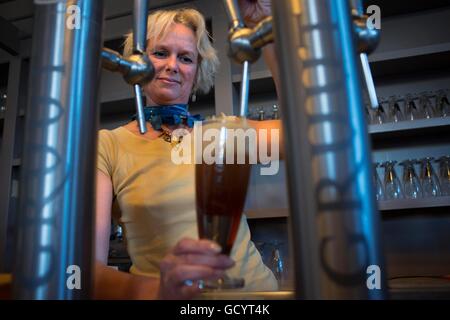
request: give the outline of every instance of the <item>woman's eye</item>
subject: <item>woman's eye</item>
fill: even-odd
[[[187,63],[188,64],[193,63],[193,61],[190,57],[186,56],[182,56],[180,59],[183,63]]]
[[[156,57],[166,57],[167,55],[167,53],[163,51],[156,51],[152,54]]]

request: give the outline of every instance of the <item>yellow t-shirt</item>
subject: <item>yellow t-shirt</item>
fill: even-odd
[[[159,262],[179,240],[185,237],[198,239],[195,204],[195,164],[175,165],[171,159],[172,145],[160,138],[151,141],[140,137],[122,127],[113,130],[100,130],[99,135],[98,158],[97,168],[111,178],[114,196],[121,211],[121,222],[124,226],[127,239],[128,251],[132,261],[131,273],[159,277]],[[271,270],[265,266],[259,253],[250,239],[250,232],[245,215],[243,214],[235,243],[230,256],[237,264],[227,273],[232,277],[244,277],[246,285],[244,290],[261,291],[277,290],[277,282]]]

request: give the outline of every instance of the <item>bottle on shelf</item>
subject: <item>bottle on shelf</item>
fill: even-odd
[[[279,110],[277,105],[275,105],[277,104],[273,105],[272,112],[273,112],[272,117],[273,120],[275,120],[279,119]]]
[[[259,115],[258,120],[260,121],[264,121],[265,119],[265,111],[263,107],[260,107],[259,112],[258,111]]]

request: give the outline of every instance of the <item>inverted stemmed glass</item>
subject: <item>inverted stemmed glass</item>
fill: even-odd
[[[397,122],[402,121],[404,120],[404,116],[400,106],[398,102],[397,101],[397,97],[395,96],[391,96],[390,98],[389,96],[388,107],[388,121],[393,122]]]
[[[421,159],[421,168],[420,177],[422,185],[424,197],[436,197],[441,195],[441,187],[437,176],[432,165],[434,158],[428,157]]]
[[[419,106],[424,118],[429,119],[435,117],[436,113],[435,108],[434,108],[427,92],[423,92],[420,96],[419,101]]]
[[[439,177],[441,188],[441,195],[444,196],[450,196],[450,156],[443,156],[436,160],[439,164]]]
[[[387,119],[387,117],[384,108],[380,103],[379,105],[376,109],[372,111],[373,113],[372,117],[371,118],[371,123],[374,124],[382,124],[386,123]],[[369,112],[371,111],[370,109]]]
[[[408,94],[405,98],[405,115],[406,119],[412,121],[423,118],[423,114],[422,114],[420,109],[418,108],[416,103],[412,95]]]
[[[405,160],[400,163],[403,167],[403,186],[404,194],[405,198],[410,199],[417,199],[422,197],[423,193],[421,185],[418,177],[415,171],[414,164],[417,162],[414,160]]]
[[[390,200],[403,198],[403,192],[401,184],[395,170],[395,165],[398,161],[386,161],[380,166],[384,167],[384,180],[385,196],[386,200]]]
[[[382,183],[377,171],[377,166],[378,168],[380,164],[378,162],[373,164],[373,183],[375,187],[375,191],[376,199],[377,201],[384,200],[385,200],[385,191]]]
[[[436,107],[438,111],[440,116],[445,117],[446,117],[450,116],[450,102],[447,95],[447,92],[443,90],[440,90],[436,96]]]

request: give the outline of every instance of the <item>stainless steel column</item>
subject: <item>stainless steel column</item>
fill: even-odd
[[[274,14],[275,43],[280,65],[282,117],[285,133],[286,159],[291,215],[290,221],[294,256],[297,297],[311,299],[375,299],[384,298],[385,286],[384,276],[386,272],[381,254],[379,228],[380,220],[372,185],[371,148],[365,121],[354,33],[348,0],[275,0],[272,6]],[[381,289],[369,289],[377,285],[377,274]],[[382,274],[375,272],[378,266]],[[371,270],[370,265],[374,266],[375,273]]]
[[[55,4],[37,5],[35,10],[29,98],[27,116],[20,201],[20,212],[16,255],[13,277],[14,299],[81,299],[90,298],[93,266],[93,248],[96,150],[98,122],[98,86],[100,78],[100,52],[102,43],[103,1],[74,1],[60,1]],[[71,13],[75,19],[79,12],[80,25],[72,24]],[[77,289],[77,275],[81,275],[80,280],[81,288]]]

